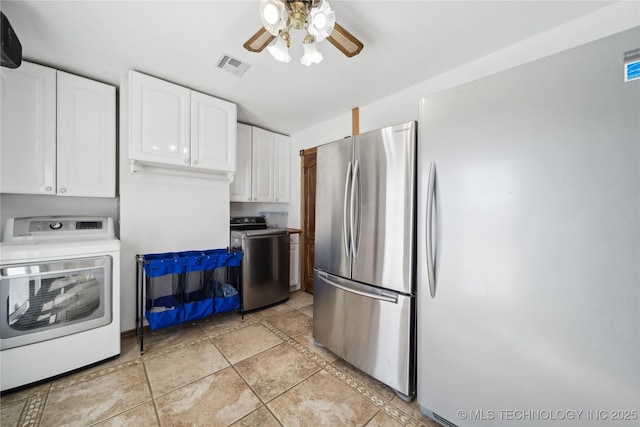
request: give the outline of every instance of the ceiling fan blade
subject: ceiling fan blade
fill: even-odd
[[[244,43],[243,47],[248,50],[252,52],[260,52],[268,45],[272,42],[275,36],[270,33],[263,27],[256,32],[253,36]]]
[[[358,54],[363,48],[363,44],[356,38],[337,23],[335,23],[334,29],[327,39],[344,54],[348,57],[352,57]]]

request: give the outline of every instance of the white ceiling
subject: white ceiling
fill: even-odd
[[[319,50],[326,56],[323,62],[308,68],[300,64],[302,31],[292,31],[292,63],[286,64],[275,61],[268,52],[250,53],[241,45],[261,27],[258,11],[260,0],[211,1],[26,1],[2,0],[1,7],[22,42],[24,59],[117,85],[131,68],[237,103],[238,120],[282,133],[291,134],[406,88],[453,68],[607,6],[614,2],[586,1],[350,1],[330,0],[338,22],[364,43],[364,50],[355,58],[347,58],[328,42],[319,43]],[[251,68],[241,78],[216,68],[217,61],[224,53],[250,64]]]

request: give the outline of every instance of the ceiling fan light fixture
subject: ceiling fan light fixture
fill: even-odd
[[[291,40],[288,33],[293,29],[306,31],[306,36],[303,43],[304,55],[301,59],[301,63],[308,66],[323,61],[323,55],[317,51],[316,43],[320,42],[326,39],[346,56],[350,58],[360,53],[363,48],[363,43],[336,22],[335,13],[332,9],[328,0],[260,0],[260,16],[263,26],[242,45],[251,52],[261,52],[266,48],[274,58],[282,62],[291,62],[291,57],[288,50]]]
[[[336,23],[335,13],[331,8],[328,1],[324,0],[318,7],[312,8],[309,14],[309,22],[307,30],[314,38],[318,43],[328,37],[332,32]]]
[[[281,62],[287,63],[291,61],[291,57],[288,51],[288,44],[286,39],[289,35],[286,33],[282,33],[287,35],[286,36],[282,35],[276,38],[275,43],[267,47],[270,54],[277,60]]]
[[[307,66],[311,66],[312,64],[316,64],[320,63],[323,59],[323,55],[317,50],[317,44],[310,36],[306,36],[312,40],[308,43],[306,37],[303,45],[304,51],[304,55],[300,60],[301,64]]]
[[[263,26],[270,33],[276,37],[279,33],[279,32],[287,27],[287,21],[288,15],[283,2],[279,0],[261,0],[260,9],[260,15]]]

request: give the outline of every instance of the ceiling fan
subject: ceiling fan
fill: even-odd
[[[242,45],[251,52],[261,52],[268,46],[268,50],[278,61],[288,62],[292,59],[288,52],[291,40],[289,33],[290,29],[303,30],[307,33],[303,40],[304,55],[301,59],[302,64],[309,65],[322,61],[322,54],[316,50],[316,42],[320,42],[326,39],[348,57],[352,57],[358,54],[363,48],[363,44],[335,21],[335,14],[327,0],[261,0],[260,7],[260,17],[264,26]],[[276,37],[278,37],[274,45],[269,46]]]

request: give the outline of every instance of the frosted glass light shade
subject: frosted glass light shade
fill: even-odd
[[[320,6],[315,8],[312,8],[309,14],[309,24],[307,30],[314,38],[318,42],[322,41],[332,33],[336,22],[334,11],[331,8],[328,1],[324,0]]]
[[[319,63],[323,60],[323,56],[317,49],[315,41],[310,43],[303,43],[304,52],[304,56],[299,60],[303,65],[308,66]]]
[[[281,37],[276,37],[275,43],[267,48],[270,54],[278,61],[287,63],[291,61],[291,57],[288,51],[288,46],[287,48],[286,41]]]
[[[280,30],[286,29],[287,21],[287,15],[284,4],[279,0],[262,0],[260,6],[260,15],[263,26],[270,34],[277,36]]]

